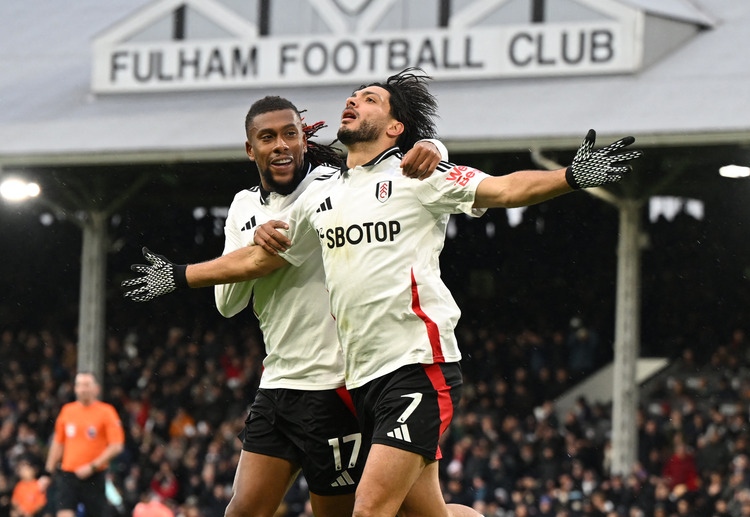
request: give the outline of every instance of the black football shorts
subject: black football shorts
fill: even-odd
[[[406,366],[351,391],[352,396],[365,440],[420,454],[428,460],[436,460],[442,457],[438,441],[452,420],[454,409],[460,401],[462,381],[461,367],[457,362],[436,364],[415,364]]]
[[[59,471],[55,477],[55,489],[56,499],[54,507],[56,511],[65,510],[76,511],[79,503],[83,503],[86,511],[86,515],[96,516],[101,515],[106,515],[107,505],[105,490],[105,484],[106,480],[104,472],[98,472],[85,479],[79,479],[73,472]]]
[[[349,393],[343,388],[336,390],[308,391],[285,389],[259,389],[252,405],[243,430],[239,435],[246,451],[285,459],[300,466],[311,492],[320,495],[337,495],[353,493],[361,476],[369,449],[369,442],[363,441]]]

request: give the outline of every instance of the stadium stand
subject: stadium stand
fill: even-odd
[[[528,329],[513,335],[482,329],[460,328],[465,355],[464,372],[467,382],[461,409],[443,443],[441,472],[446,500],[471,505],[488,517],[535,515],[573,516],[702,515],[745,516],[750,499],[750,454],[748,442],[747,410],[750,399],[750,347],[742,329],[738,329],[702,363],[696,362],[693,350],[686,350],[661,377],[650,382],[639,412],[639,466],[626,476],[611,476],[608,469],[609,408],[579,399],[570,413],[558,415],[553,400],[569,386],[569,350],[564,347],[563,330],[545,336]],[[235,437],[258,382],[262,347],[256,331],[251,326],[229,335],[226,331],[151,327],[108,337],[106,348],[105,400],[116,405],[127,428],[127,449],[111,467],[111,478],[123,501],[112,515],[129,515],[133,507],[148,494],[156,494],[174,508],[176,515],[221,516],[228,500],[240,443]],[[13,488],[15,465],[24,458],[42,464],[54,418],[61,404],[71,399],[76,350],[71,336],[44,329],[16,331],[4,330],[0,336],[0,453],[2,457],[1,494]],[[288,494],[283,515],[293,517],[309,512],[303,479]],[[539,348],[564,348],[539,357]]]

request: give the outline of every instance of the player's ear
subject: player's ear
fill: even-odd
[[[401,122],[393,119],[386,130],[386,134],[391,138],[396,138],[403,133],[404,129],[404,124]]]
[[[254,152],[252,146],[249,141],[246,141],[245,144],[246,153],[249,158],[251,161],[255,161]]]

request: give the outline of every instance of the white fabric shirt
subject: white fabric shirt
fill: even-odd
[[[461,356],[454,333],[460,310],[440,277],[439,258],[450,213],[463,213],[480,216],[485,211],[472,209],[477,186],[487,175],[472,168],[443,162],[431,177],[420,182],[401,176],[399,149],[393,148],[383,153],[369,164],[343,172],[309,186],[294,205],[289,218],[291,247],[283,256],[291,264],[302,267],[322,253],[331,304],[345,358],[346,387],[355,388],[408,364],[460,361]]]
[[[215,286],[215,299],[217,307],[224,317],[231,317],[243,310],[252,298],[254,311],[258,319],[264,338],[266,353],[260,387],[270,389],[284,388],[315,391],[338,388],[344,384],[344,369],[343,358],[336,334],[335,323],[331,315],[320,253],[316,253],[299,267],[284,267],[265,277],[252,281]],[[285,196],[273,193],[263,196],[258,186],[238,193],[230,206],[225,228],[225,254],[253,243],[255,227],[272,219],[287,220],[289,212],[299,196],[309,185],[333,174],[338,174],[338,169],[319,167],[306,176],[294,192]]]

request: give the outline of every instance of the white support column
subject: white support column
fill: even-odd
[[[637,444],[636,413],[638,401],[638,387],[636,383],[636,366],[639,355],[640,345],[640,252],[639,239],[641,228],[640,212],[641,202],[634,199],[622,199],[618,202],[620,218],[620,236],[618,246],[615,339],[612,422],[612,474],[630,474],[637,459]]]
[[[80,302],[78,330],[78,346],[77,367],[79,371],[90,371],[96,374],[99,381],[103,383],[105,326],[105,282],[107,258],[106,254],[108,234],[106,225],[108,219],[106,214],[96,211],[89,211],[83,225],[83,239],[81,257]]]

